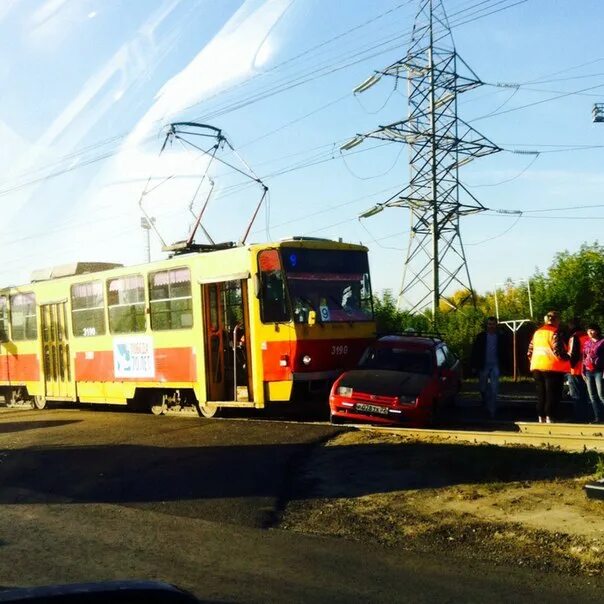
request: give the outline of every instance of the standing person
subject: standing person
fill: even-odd
[[[568,351],[570,359],[570,372],[568,376],[569,393],[574,403],[574,414],[575,420],[580,422],[585,421],[587,412],[587,404],[590,399],[587,389],[586,382],[583,375],[583,349],[585,342],[589,340],[589,336],[582,328],[581,322],[579,318],[575,317],[569,323],[569,329],[570,335],[568,347]]]
[[[604,415],[602,405],[604,405],[603,377],[604,363],[604,343],[599,326],[595,324],[590,324],[587,329],[588,338],[583,347],[583,373],[593,410],[594,414],[594,423],[600,423]]]
[[[569,356],[565,348],[564,339],[560,329],[560,317],[557,311],[549,311],[544,318],[544,325],[535,331],[529,346],[528,355],[530,362],[530,368],[535,381],[537,393],[537,412],[539,422],[553,423],[558,413],[558,409],[562,394],[564,375],[570,371]]]
[[[489,411],[491,418],[495,417],[497,410],[497,399],[500,370],[505,358],[505,348],[504,337],[498,330],[498,322],[496,317],[491,316],[486,319],[486,329],[478,334],[473,343],[471,358],[472,368],[478,372],[479,378],[479,388],[483,402]]]

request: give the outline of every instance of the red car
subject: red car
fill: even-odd
[[[412,335],[384,336],[365,351],[357,369],[345,372],[335,381],[330,394],[330,419],[334,423],[364,421],[383,424],[431,425],[434,421],[440,408],[453,402],[461,386],[461,363],[440,338]]]

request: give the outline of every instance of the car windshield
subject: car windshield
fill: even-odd
[[[401,371],[429,375],[432,370],[432,363],[429,351],[411,351],[407,349],[384,347],[371,347],[367,349],[358,366],[364,369],[377,369],[384,370]]]
[[[327,250],[292,248],[282,248],[282,254],[290,297],[295,321],[301,323],[307,322],[309,312],[314,310],[320,322],[371,321],[373,316],[367,252],[352,250]]]

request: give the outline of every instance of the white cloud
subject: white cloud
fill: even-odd
[[[129,141],[138,141],[159,123],[163,123],[171,116],[180,112],[227,85],[243,78],[255,69],[268,61],[274,49],[269,42],[270,33],[279,22],[291,5],[292,0],[247,0],[225,25],[222,29],[184,69],[169,80],[159,91],[154,104],[140,121],[131,136]]]
[[[175,174],[176,178],[147,197],[144,203],[147,213],[158,217],[158,227],[167,242],[184,237],[191,219],[188,206],[207,159],[199,154],[172,150],[158,158],[157,152],[143,152],[137,145],[175,113],[215,92],[226,85],[237,83],[271,58],[277,47],[271,37],[274,28],[290,7],[292,0],[247,0],[214,37],[191,61],[187,66],[164,84],[156,96],[153,104],[124,143],[121,151],[92,186],[95,190],[83,206],[84,212],[97,213],[115,212],[118,206],[121,214],[115,218],[115,225],[137,225],[140,212],[137,202],[149,175],[159,178]],[[140,249],[133,249],[122,248],[127,261],[133,255],[140,259]],[[95,235],[87,234],[86,245],[101,248],[102,244],[93,242]],[[247,220],[247,216],[238,216],[232,220]],[[157,136],[157,150],[163,139]]]
[[[67,0],[48,0],[34,12],[31,17],[31,24],[34,28],[42,25],[58,15],[63,8],[68,4]]]
[[[170,187],[161,187],[148,200],[148,211],[161,218],[167,242],[184,237],[191,221],[188,205],[205,161],[199,155],[189,154],[193,158],[186,161],[183,154],[167,155],[156,165],[161,136],[157,136],[157,144],[147,145],[148,153],[133,145],[139,138],[132,136],[124,142],[122,150],[88,186],[88,191],[78,191],[78,203],[74,205],[68,219],[82,225],[70,231],[69,242],[61,232],[44,237],[47,264],[64,262],[82,255],[83,250],[88,258],[117,260],[129,263],[143,261],[144,251],[143,238],[139,225],[140,212],[137,202],[147,177],[179,172]],[[221,87],[240,81],[271,58],[277,47],[271,33],[291,4],[292,0],[247,0],[205,48],[181,71],[163,85],[150,109],[138,124],[137,133],[157,127],[157,120],[161,121],[190,104],[198,102]],[[136,79],[149,67],[151,58],[167,51],[174,38],[164,36],[157,43],[155,30],[172,12],[181,0],[172,0],[163,4],[138,31],[136,38],[121,46],[102,68],[90,77],[81,90],[48,127],[38,142],[58,155],[66,153],[78,143],[123,92],[131,92]],[[32,153],[18,169],[25,171],[40,163],[40,154]],[[11,211],[17,212],[28,199],[24,198],[11,203]],[[233,219],[247,219],[247,212],[237,216]],[[15,229],[19,226],[14,222],[8,226]],[[159,251],[155,242],[155,254]],[[94,112],[89,111],[94,103]]]
[[[163,45],[155,40],[154,32],[176,9],[182,0],[168,0],[141,26],[133,39],[123,44],[99,70],[88,78],[80,91],[51,123],[36,142],[36,148],[29,149],[28,154],[21,154],[19,163],[14,166],[17,172],[31,171],[34,167],[48,162],[48,156],[60,156],[76,147],[93,127],[109,111],[114,107],[114,103],[131,87],[135,85],[138,79],[146,70],[153,57],[163,52]],[[50,0],[39,11],[36,20],[49,19],[59,11],[63,4],[62,0]],[[28,201],[30,195],[23,195],[13,201],[3,217],[6,222]],[[94,112],[87,111],[94,102]],[[32,194],[35,189],[29,188],[28,193]]]
[[[0,3],[0,21],[2,21],[11,11],[17,4],[18,0],[2,0]]]

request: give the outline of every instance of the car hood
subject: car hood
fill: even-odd
[[[411,395],[416,396],[421,392],[431,379],[431,376],[422,374],[385,370],[354,370],[345,373],[337,385],[341,387],[349,387],[357,391],[380,396],[392,396]]]

